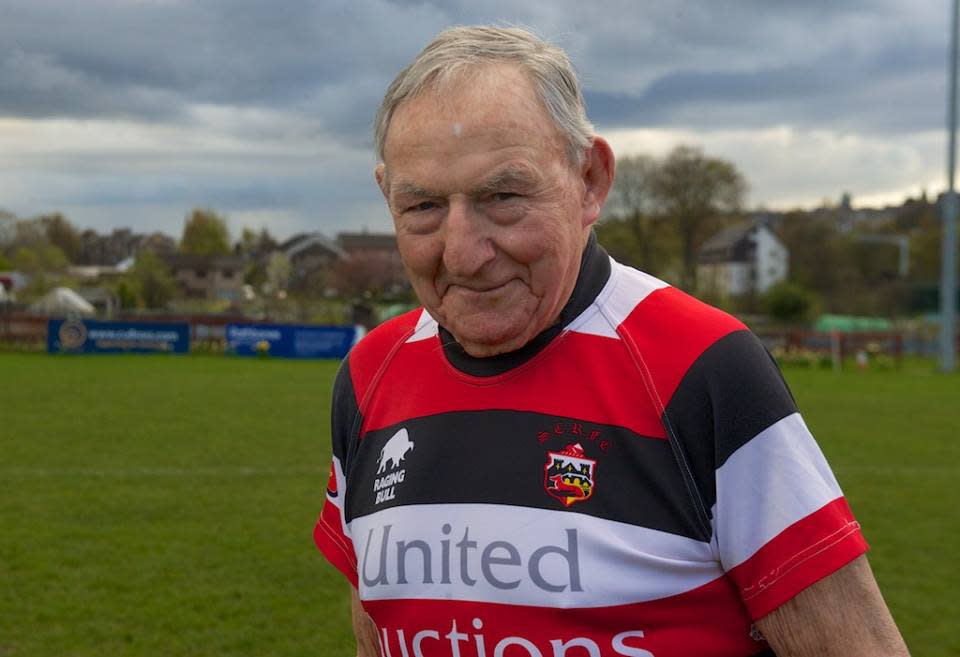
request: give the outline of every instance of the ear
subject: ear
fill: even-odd
[[[374,173],[376,182],[382,194],[389,204],[388,184],[385,165],[382,161],[376,165]]]
[[[615,157],[609,144],[602,137],[594,136],[591,144],[584,154],[584,161],[580,170],[581,179],[584,185],[582,225],[586,228],[593,224],[599,217],[602,209],[613,183],[615,171]]]

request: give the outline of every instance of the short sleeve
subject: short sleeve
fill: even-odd
[[[331,564],[335,567],[356,587],[357,583],[357,568],[356,555],[344,513],[344,495],[349,469],[349,459],[353,429],[359,417],[359,412],[350,374],[349,357],[342,363],[335,380],[331,412],[332,462],[323,507],[314,529],[314,539],[317,546]]]
[[[716,341],[691,365],[666,411],[685,451],[689,455],[698,491],[709,513],[714,542],[721,565],[735,585],[752,619],[760,618],[866,551],[867,545],[829,465],[805,423],[777,367],[757,338],[747,330],[737,330]]]

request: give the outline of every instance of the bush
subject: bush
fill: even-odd
[[[763,300],[763,308],[773,319],[784,322],[802,322],[808,318],[813,304],[812,294],[805,288],[795,283],[785,281],[775,285],[768,290]]]

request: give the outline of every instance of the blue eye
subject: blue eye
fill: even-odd
[[[509,192],[500,192],[492,195],[493,200],[498,201],[506,201],[511,200],[518,197],[519,195],[515,193]]]

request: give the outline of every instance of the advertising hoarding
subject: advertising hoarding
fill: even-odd
[[[48,322],[47,344],[49,353],[188,353],[190,348],[190,325],[185,323],[102,321],[83,319],[53,319]]]
[[[229,324],[226,328],[227,351],[239,355],[265,355],[292,358],[344,358],[355,340],[355,328],[351,326],[321,326],[266,324]]]

